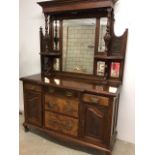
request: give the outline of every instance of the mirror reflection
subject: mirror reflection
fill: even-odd
[[[105,62],[103,61],[98,61],[97,64],[97,75],[100,76],[104,76],[105,68]]]
[[[100,18],[100,23],[99,36],[99,41],[98,52],[104,52],[105,48],[105,44],[104,37],[106,33],[107,19],[108,18]]]
[[[111,77],[115,78],[119,78],[120,70],[120,63],[118,62],[112,62],[111,65]]]
[[[87,74],[93,74],[94,55],[95,37],[96,19],[91,19],[93,18],[89,19],[81,19],[67,20],[63,20],[63,71],[70,72],[82,73]]]

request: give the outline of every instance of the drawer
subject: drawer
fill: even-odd
[[[41,93],[41,86],[34,84],[29,83],[25,83],[24,85],[24,89],[29,90],[40,91]]]
[[[48,110],[55,112],[61,113],[64,114],[71,116],[78,117],[78,107],[79,103],[78,99],[74,98],[68,98],[64,96],[62,96],[60,97],[46,94],[45,97],[45,109]]]
[[[78,92],[73,90],[63,89],[51,87],[46,87],[45,90],[45,92],[53,95],[62,96],[66,96],[68,98],[78,98],[79,97],[79,93]]]
[[[47,112],[46,110],[45,115],[45,126],[46,128],[54,130],[61,133],[67,134],[73,136],[77,136],[78,134],[78,119],[71,118],[66,116],[64,116],[50,112]]]
[[[93,103],[104,106],[108,106],[109,104],[109,98],[108,97],[104,97],[90,94],[84,94],[83,97],[83,101],[89,103]]]

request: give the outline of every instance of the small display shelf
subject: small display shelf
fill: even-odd
[[[122,56],[113,56],[99,55],[95,55],[95,59],[102,60],[124,60],[124,57]]]
[[[57,57],[61,55],[61,53],[59,52],[42,52],[39,54],[46,56],[56,56],[54,57],[58,56]]]

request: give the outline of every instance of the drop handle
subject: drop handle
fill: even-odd
[[[72,97],[73,95],[73,93],[68,91],[65,92],[67,93],[65,93],[67,97]]]
[[[52,109],[56,107],[56,104],[54,103],[49,102],[48,105],[48,107]]]
[[[91,101],[94,103],[98,103],[99,102],[99,98],[91,98]]]
[[[49,88],[49,93],[54,93],[55,91],[55,89],[51,88]]]
[[[68,130],[71,130],[72,128],[72,123],[70,122],[66,122],[62,124],[64,127],[65,128]]]

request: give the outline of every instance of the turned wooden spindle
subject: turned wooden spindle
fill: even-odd
[[[40,52],[43,52],[43,30],[41,26],[40,29]]]
[[[45,36],[49,35],[48,34],[48,16],[49,15],[45,14]]]
[[[109,48],[110,44],[111,36],[110,31],[111,33],[111,15],[112,9],[110,8],[107,9],[108,14],[107,18],[108,18],[107,22],[106,33],[104,37],[105,45],[105,51],[104,52],[108,55]]]
[[[104,80],[107,80],[108,78],[108,62],[106,60],[105,65],[105,71],[104,76]]]
[[[45,52],[49,52],[49,42],[48,44],[49,40],[48,29],[48,16],[49,15],[45,14]]]
[[[56,19],[55,21],[55,31],[54,40],[55,46],[55,50],[58,50],[58,23]]]

